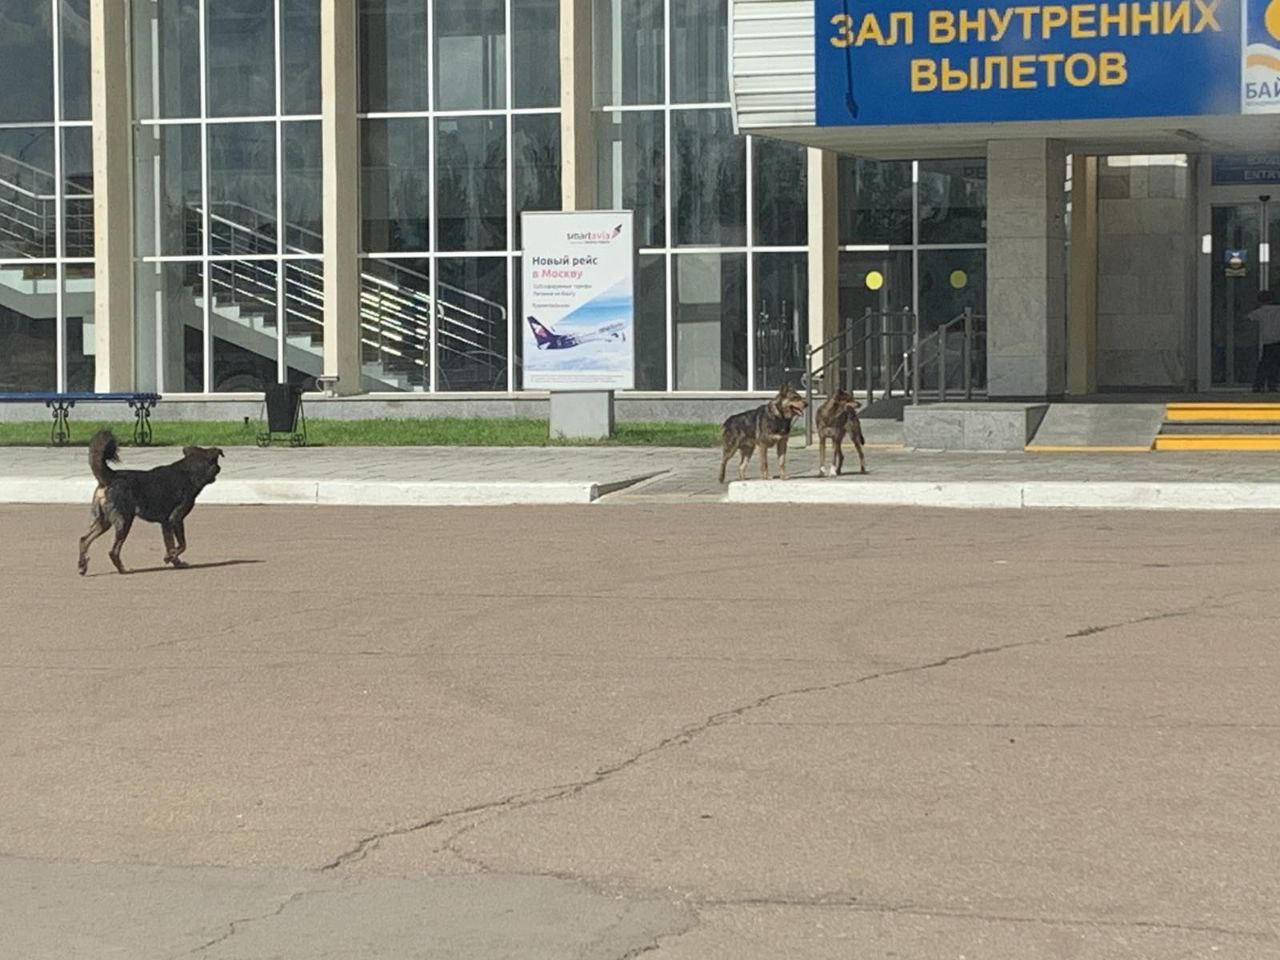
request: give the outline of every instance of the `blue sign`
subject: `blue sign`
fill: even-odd
[[[889,3],[866,0],[816,0],[817,125],[822,126],[872,126],[1218,115],[1280,111],[1280,0],[1123,0],[1030,5],[1006,0],[899,0]]]
[[[1227,185],[1280,184],[1280,153],[1267,154],[1213,155],[1212,160],[1212,184],[1217,185]]]

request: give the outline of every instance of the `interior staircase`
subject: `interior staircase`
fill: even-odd
[[[1155,440],[1155,449],[1159,451],[1280,451],[1280,402],[1187,402],[1168,404],[1160,431]]]

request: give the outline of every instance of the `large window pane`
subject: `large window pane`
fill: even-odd
[[[62,73],[61,82],[63,105],[63,120],[87,120],[91,118],[90,94],[90,45],[89,0],[60,0],[60,11],[62,50]]]
[[[210,253],[217,255],[273,254],[277,248],[275,145],[275,125],[268,122],[209,125],[208,129],[209,143],[209,209]]]
[[[65,264],[63,272],[63,291],[64,339],[66,355],[66,388],[72,391],[91,391],[95,389],[96,350],[94,317],[95,303],[95,269],[93,263]]]
[[[594,7],[595,47],[595,102],[600,105],[662,104],[664,100],[664,59],[663,0],[596,0]]]
[[[63,177],[65,194],[64,213],[64,252],[66,257],[92,257],[94,253],[93,216],[93,176],[92,131],[87,127],[65,127],[63,131]]]
[[[513,107],[558,107],[561,99],[559,65],[560,61],[559,30],[560,0],[511,0],[511,12],[513,35]]]
[[[324,327],[323,319],[324,281],[323,261],[317,260],[297,260],[284,263],[285,340],[287,345],[285,354],[286,382],[301,385],[306,389],[315,389],[315,378],[323,372]]]
[[[508,313],[506,307],[507,257],[437,260],[438,277],[437,306],[438,388],[442,391],[502,391],[507,389]]]
[[[962,315],[967,308],[983,319],[986,311],[986,250],[924,250],[919,254],[919,299],[921,329],[926,334]],[[964,387],[963,321],[952,326],[945,345],[946,368],[945,377],[948,389],[960,389]],[[974,324],[975,344],[970,357],[972,384],[978,387],[985,386],[985,322],[981,319]],[[936,365],[937,349],[922,350],[922,373],[925,385],[930,388],[936,386],[938,374]]]
[[[497,116],[439,119],[437,134],[437,189],[438,241],[440,250],[469,251],[506,250],[506,157],[505,122]]]
[[[52,10],[47,0],[0,0],[0,84],[0,123],[52,122],[54,118],[53,89],[53,55]]]
[[[503,0],[435,0],[436,109],[449,110],[500,108],[506,106],[505,13]]]
[[[599,150],[598,202],[602,208],[634,210],[637,242],[640,247],[663,247],[667,245],[665,207],[665,138],[663,114],[659,112],[632,112],[604,113],[598,118]]]
[[[752,149],[754,212],[754,243],[771,246],[802,245],[807,244],[807,152],[804,147],[763,138],[754,138]]]
[[[55,264],[0,265],[0,279],[12,293],[0,302],[0,391],[51,390],[56,389],[56,293],[58,281]]]
[[[204,268],[197,262],[159,263],[138,263],[136,290],[136,356],[139,388],[166,392],[201,392],[203,388]]]
[[[557,210],[561,208],[560,152],[560,119],[558,114],[518,115],[513,118],[512,161],[512,202],[515,236],[513,247],[521,247],[521,213],[525,211]]]
[[[679,0],[671,4],[671,56],[672,100],[679,103],[724,102],[729,99],[727,49],[728,0]]]
[[[136,174],[134,179],[136,239],[138,256],[171,255],[199,255],[202,251],[203,223],[203,206],[201,200],[201,128],[197,125],[166,125],[136,127],[134,157]]]
[[[51,258],[57,255],[57,214],[54,169],[54,131],[52,127],[0,129],[0,258]]]
[[[805,347],[808,337],[808,294],[807,253],[771,253],[755,255],[754,271],[755,285],[753,312],[755,320],[755,390],[776,390],[784,381],[799,386],[799,375],[805,364]]]
[[[910,161],[880,161],[841,156],[838,168],[839,192],[839,234],[841,244],[910,244],[912,240],[912,177]]]
[[[426,251],[430,248],[429,171],[429,120],[425,118],[386,119],[362,121],[362,225],[364,250],[370,252]]]
[[[920,243],[925,244],[964,243],[981,243],[986,241],[986,167],[984,159],[921,161],[919,165],[919,187]]]
[[[163,0],[157,3],[131,3],[133,26],[132,60],[136,113],[139,118],[187,118],[200,116],[199,6],[197,0]]]
[[[744,254],[682,254],[675,257],[675,280],[674,301],[676,390],[742,390],[747,388],[746,259]]]
[[[635,385],[638,390],[666,390],[668,385],[666,356],[667,336],[666,255],[643,255],[639,259],[635,293],[636,299],[635,338]]]
[[[208,108],[210,116],[260,116],[275,114],[275,21],[273,0],[217,0],[206,4],[206,44],[208,63]]]
[[[275,261],[210,261],[207,267],[207,287],[211,298],[209,319],[212,348],[212,389],[216,392],[256,392],[277,381],[278,357],[280,346],[277,306],[277,267]],[[296,363],[298,353],[315,360],[308,341],[299,337],[299,342],[288,344],[287,351]]]
[[[882,312],[909,310],[913,305],[912,257],[910,251],[858,252],[845,251],[840,254],[839,268],[840,288],[839,301],[841,324],[855,321],[867,311]]]
[[[321,124],[317,121],[296,121],[284,123],[282,129],[284,188],[285,247],[287,252],[323,252],[322,161]]]
[[[730,112],[721,110],[681,110],[671,114],[673,148],[675,152],[674,173],[676,235],[673,242],[678,245],[742,245],[746,243],[745,214],[745,138],[733,134]]]
[[[282,54],[282,106],[284,114],[318,114],[321,108],[320,51],[320,23],[319,0],[281,0],[282,34],[281,38]]]
[[[431,343],[430,338],[431,313],[430,261],[426,259],[367,260],[362,261],[361,294],[361,336],[362,366],[376,382],[368,384],[370,389],[387,390],[425,391],[430,388]]]
[[[359,67],[360,85],[359,100],[362,110],[372,112],[425,110],[429,108],[428,57],[428,28],[429,6],[422,0],[359,0]]]

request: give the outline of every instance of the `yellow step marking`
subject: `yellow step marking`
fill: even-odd
[[[1201,434],[1199,435],[1166,435],[1157,437],[1155,443],[1156,450],[1161,451],[1191,450],[1198,451],[1280,451],[1280,435],[1271,435],[1227,434],[1223,435]]]

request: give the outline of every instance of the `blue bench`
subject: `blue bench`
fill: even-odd
[[[115,392],[105,393],[85,392],[20,391],[16,392],[0,392],[0,403],[42,403],[51,410],[54,421],[51,434],[52,445],[65,445],[70,439],[69,412],[78,402],[107,403],[126,403],[134,413],[133,442],[138,445],[149,445],[152,437],[150,418],[151,411],[161,398],[160,394],[140,392]]]

